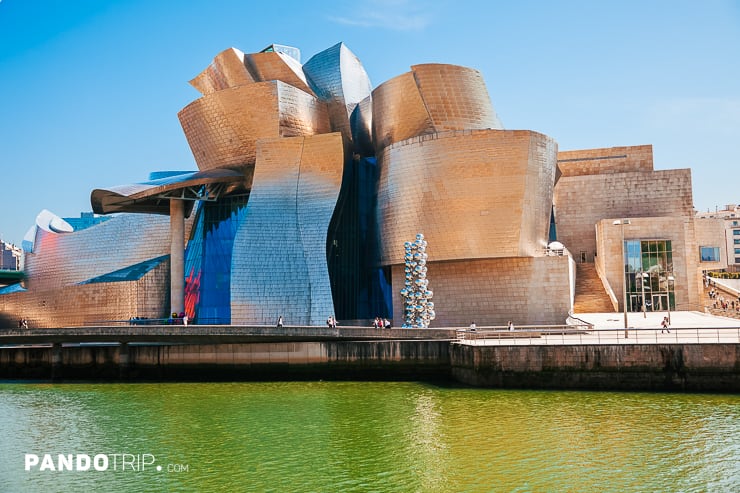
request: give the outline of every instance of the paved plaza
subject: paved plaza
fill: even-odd
[[[594,313],[576,314],[577,319],[593,325],[593,330],[574,330],[570,332],[539,330],[522,326],[513,332],[498,330],[480,330],[474,333],[459,334],[464,338],[460,343],[475,345],[546,345],[581,344],[585,345],[616,344],[669,344],[673,343],[688,344],[740,344],[740,320],[727,317],[721,317],[694,311],[671,312],[671,323],[670,332],[661,332],[661,321],[668,312],[649,312],[644,315],[640,312],[636,313],[628,313],[628,330],[624,331],[624,313]]]

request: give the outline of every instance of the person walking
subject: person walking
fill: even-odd
[[[513,325],[512,321],[508,321],[508,330],[510,331],[514,331],[515,329],[514,325]]]
[[[668,332],[666,333],[670,333],[670,329],[669,331],[670,326],[667,315],[666,317],[664,317],[661,323],[661,327],[662,327],[661,333]]]
[[[283,318],[280,314],[277,320],[277,326],[278,328],[282,328],[283,326]]]

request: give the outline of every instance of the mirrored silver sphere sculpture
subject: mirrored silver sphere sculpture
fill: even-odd
[[[404,301],[404,319],[403,328],[427,328],[430,322],[435,318],[434,305],[431,300],[433,293],[428,288],[427,269],[426,265],[428,257],[426,252],[427,244],[422,233],[418,233],[413,242],[404,241],[405,279],[404,287],[400,292]]]

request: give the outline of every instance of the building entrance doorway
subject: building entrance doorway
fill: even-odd
[[[668,293],[662,294],[652,294],[652,311],[667,311],[669,304]]]

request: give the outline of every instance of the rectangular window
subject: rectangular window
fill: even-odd
[[[740,248],[736,248],[735,247],[734,252],[736,255],[740,255]]]
[[[734,239],[734,244],[738,245],[739,243],[740,245],[740,238],[738,239]]]
[[[701,262],[718,262],[720,259],[720,251],[719,247],[712,247],[700,246],[701,258]]]
[[[738,236],[740,236],[740,229],[736,230],[733,230],[733,235]]]
[[[736,264],[740,264],[740,257],[735,257],[735,262]]]

